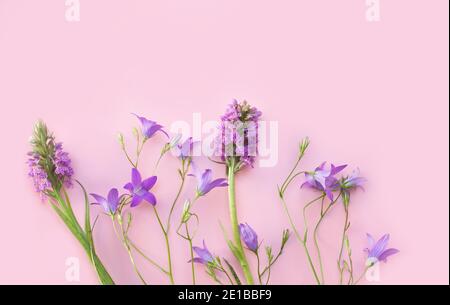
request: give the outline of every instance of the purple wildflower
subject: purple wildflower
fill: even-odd
[[[175,156],[180,159],[185,160],[192,156],[192,151],[195,143],[193,142],[192,137],[187,138],[183,143],[177,143],[177,144],[173,146],[172,150]]]
[[[64,185],[69,186],[68,187],[72,185],[72,183],[71,178],[74,172],[71,166],[71,160],[67,152],[63,151],[62,144],[63,143],[56,143],[55,146],[54,156],[53,159],[53,163],[55,167],[55,173],[64,184]]]
[[[112,188],[108,193],[107,198],[105,198],[99,195],[93,193],[89,194],[98,202],[92,203],[97,205],[101,205],[107,214],[108,213],[114,215],[118,208],[120,199],[118,191],[116,188]]]
[[[262,114],[258,109],[249,105],[246,101],[239,103],[235,99],[227,109],[225,114],[221,118],[220,131],[216,140],[216,154],[224,161],[230,157],[236,157],[237,159],[238,169],[246,165],[253,166],[257,154],[258,134],[258,122]]]
[[[368,264],[372,265],[380,261],[386,262],[388,257],[399,252],[400,251],[394,248],[390,248],[386,249],[390,236],[386,234],[380,238],[376,243],[374,239],[371,235],[367,233],[367,236],[369,247],[364,250],[368,253]]]
[[[249,250],[256,252],[258,248],[258,237],[256,233],[247,223],[243,224],[241,223],[239,226],[240,235]]]
[[[196,253],[197,257],[196,257],[192,260],[197,263],[203,264],[205,265],[214,264],[215,261],[213,256],[209,251],[206,246],[204,239],[203,242],[203,248],[197,247],[195,246],[192,248],[195,253]]]
[[[143,200],[153,205],[156,205],[156,198],[149,190],[153,187],[157,180],[156,175],[142,181],[141,175],[137,169],[133,167],[131,174],[131,182],[128,183],[123,187],[128,190],[132,196],[131,207],[134,207],[140,204]]]
[[[333,200],[333,191],[337,189],[339,185],[339,182],[335,175],[343,170],[347,165],[334,166],[334,164],[331,164],[330,169],[325,169],[326,162],[324,162],[313,171],[311,172],[306,172],[305,175],[306,181],[300,187],[306,186],[324,192],[330,200]]]
[[[48,191],[54,191],[59,192],[61,187],[64,186],[70,187],[72,184],[71,180],[74,172],[71,166],[71,161],[67,152],[63,151],[61,143],[56,143],[53,135],[48,130],[46,125],[40,121],[35,126],[33,137],[31,138],[32,152],[28,153],[28,158],[27,163],[29,168],[28,175],[32,178],[35,189],[41,194],[43,200],[48,193]]]
[[[221,187],[228,186],[226,178],[220,178],[213,180],[212,179],[212,173],[211,169],[206,169],[205,171],[201,172],[197,168],[194,163],[193,166],[194,174],[188,174],[197,178],[197,197],[203,196],[205,195],[213,189],[217,187]]]
[[[29,169],[28,175],[32,178],[35,190],[41,194],[42,199],[44,199],[46,190],[50,189],[52,185],[48,178],[48,176],[46,172],[39,163],[40,163],[40,157],[38,153],[28,152],[29,158],[27,162]]]
[[[360,188],[364,190],[363,185],[366,181],[366,179],[365,178],[360,176],[360,172],[358,168],[349,176],[345,177],[344,177],[340,179],[339,184],[341,191],[342,191],[344,203],[349,203],[350,199],[350,193],[352,189]]]
[[[137,114],[133,114],[139,119],[142,125],[142,133],[146,140],[147,139],[151,138],[155,133],[159,131],[163,133],[168,137],[169,137],[167,133],[163,130],[163,126],[158,124],[154,121],[149,120],[144,117],[138,116]]]

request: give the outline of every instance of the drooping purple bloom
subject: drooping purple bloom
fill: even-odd
[[[235,99],[228,107],[225,113],[221,118],[221,123],[215,146],[216,151],[216,155],[220,157],[223,162],[228,158],[233,157],[237,159],[238,168],[241,168],[247,165],[253,166],[257,154],[258,136],[258,122],[262,114],[257,108],[251,106],[245,101],[240,103]]]
[[[329,170],[325,168],[326,162],[324,162],[313,171],[305,173],[306,181],[300,187],[306,186],[324,192],[330,200],[333,200],[333,192],[339,187],[339,182],[335,175],[342,171],[347,165],[336,166],[332,163]]]
[[[215,261],[213,256],[207,248],[204,239],[203,241],[203,248],[198,247],[194,246],[192,249],[196,254],[198,256],[193,259],[194,262],[206,265],[210,264],[214,264]]]
[[[146,139],[148,139],[152,137],[155,133],[159,131],[163,133],[168,137],[169,137],[167,133],[163,130],[163,126],[154,121],[149,120],[144,117],[134,114],[139,120],[141,122],[142,126],[142,133]]]
[[[100,205],[102,206],[106,213],[108,213],[112,215],[116,212],[119,205],[119,201],[120,199],[118,191],[116,188],[112,188],[108,193],[107,198],[105,198],[99,195],[93,193],[89,194],[98,202],[96,202],[92,204]]]
[[[374,239],[371,235],[367,233],[367,236],[369,247],[364,250],[368,253],[368,264],[374,264],[380,261],[386,262],[388,257],[399,252],[400,251],[394,248],[390,248],[386,249],[390,238],[389,234],[386,234],[380,238],[376,243]]]
[[[55,143],[55,149],[53,159],[53,163],[55,167],[55,173],[58,177],[64,184],[66,186],[70,187],[72,184],[71,178],[72,178],[74,172],[71,166],[71,160],[67,152],[63,151],[62,143]]]
[[[221,187],[228,186],[227,179],[225,178],[220,178],[213,180],[212,179],[212,173],[211,169],[207,169],[203,172],[199,171],[197,167],[196,167],[194,163],[193,166],[194,174],[190,174],[188,175],[196,177],[197,181],[197,195],[198,197],[206,195],[209,192],[213,189],[217,187]]]
[[[42,199],[44,199],[46,190],[50,189],[52,186],[47,174],[40,164],[40,156],[36,153],[30,152],[28,154],[29,158],[27,162],[29,168],[28,175],[32,178],[33,182],[36,192],[40,193]]]
[[[240,235],[249,250],[256,252],[258,248],[258,237],[255,231],[246,223],[241,223],[239,226]]]
[[[157,180],[157,176],[153,176],[142,181],[141,175],[137,169],[133,167],[131,174],[131,182],[128,183],[123,187],[128,190],[132,196],[131,207],[134,207],[138,205],[143,201],[146,201],[154,206],[156,203],[156,198],[149,190],[153,187]]]
[[[192,156],[194,144],[192,137],[187,138],[183,143],[177,143],[172,149],[173,152],[176,157],[185,160]]]
[[[360,176],[360,172],[358,167],[357,169],[353,171],[351,175],[346,177],[341,178],[339,182],[339,186],[342,192],[343,196],[343,201],[348,204],[350,200],[350,193],[353,189],[360,188],[364,190],[363,185],[366,181],[366,179]]]

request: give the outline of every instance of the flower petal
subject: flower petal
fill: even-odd
[[[132,192],[134,188],[132,183],[127,183],[124,187],[124,189],[126,189],[131,192]]]
[[[151,189],[153,187],[157,180],[157,176],[153,176],[149,178],[144,180],[142,183],[142,187],[146,189],[147,191]]]
[[[388,257],[395,254],[399,252],[400,251],[394,248],[390,248],[388,249],[387,249],[380,254],[378,258],[381,262],[382,261],[386,262],[387,257]]]
[[[135,207],[137,206],[142,202],[143,198],[141,196],[135,195],[134,195],[131,202],[130,207]]]
[[[139,172],[136,168],[134,168],[132,169],[132,173],[131,175],[132,181],[131,181],[134,187],[135,186],[140,185],[142,180],[141,176]]]
[[[156,198],[152,193],[148,192],[147,192],[142,195],[143,200],[144,200],[153,205],[153,206],[156,205]]]

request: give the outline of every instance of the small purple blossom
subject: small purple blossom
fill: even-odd
[[[192,139],[192,137],[187,138],[183,143],[177,143],[177,144],[173,146],[172,150],[175,156],[180,159],[185,160],[192,156],[194,144],[195,144]]]
[[[44,199],[46,190],[51,189],[51,183],[48,178],[47,174],[40,164],[40,157],[38,153],[28,152],[29,158],[27,161],[29,167],[28,176],[32,178],[33,182],[36,192],[40,193],[42,199]]]
[[[258,248],[258,237],[255,231],[246,223],[245,224],[241,223],[239,226],[240,235],[249,250],[256,252]]]
[[[194,258],[193,261],[204,265],[214,264],[215,261],[213,256],[209,251],[206,246],[204,239],[203,242],[203,248],[197,247],[195,246],[192,248],[195,253],[196,253],[197,257]]]
[[[157,122],[149,120],[144,117],[134,114],[139,120],[141,122],[142,128],[142,133],[146,140],[147,139],[151,138],[155,133],[159,131],[163,133],[168,137],[169,137],[167,133],[163,130],[163,126],[158,124]]]
[[[357,169],[353,171],[351,175],[346,177],[341,178],[339,182],[339,186],[342,192],[343,196],[343,201],[348,204],[350,200],[350,193],[353,189],[360,188],[364,190],[363,186],[366,181],[366,179],[365,178],[360,176],[360,172],[358,168]]]
[[[367,233],[367,236],[369,247],[364,250],[368,253],[368,263],[372,265],[380,261],[386,262],[388,257],[399,252],[400,251],[394,248],[390,248],[386,249],[390,238],[389,234],[386,234],[380,238],[376,243],[374,239],[371,235]]]
[[[200,172],[194,163],[193,166],[194,174],[188,174],[197,178],[197,197],[203,196],[205,195],[213,189],[217,187],[221,187],[228,186],[227,179],[225,178],[220,178],[213,180],[212,179],[212,173],[211,169],[207,169],[203,172]]]
[[[71,166],[71,160],[67,152],[63,151],[62,143],[56,143],[54,152],[53,163],[55,167],[55,173],[58,177],[64,184],[66,186],[70,187],[72,184],[71,178],[72,178],[74,172]]]
[[[338,188],[339,182],[335,175],[343,170],[347,165],[336,166],[332,163],[329,170],[325,168],[326,162],[324,162],[313,171],[304,173],[306,180],[301,186],[301,187],[305,186],[324,192],[329,199],[333,201],[333,192]]]
[[[97,205],[101,205],[107,214],[108,213],[114,215],[118,208],[120,199],[118,191],[116,188],[112,188],[108,193],[107,198],[105,198],[99,195],[93,193],[89,194],[98,202],[92,203]]]
[[[138,205],[143,201],[146,201],[154,206],[156,203],[156,198],[149,190],[153,187],[157,180],[157,176],[153,176],[142,181],[141,175],[137,169],[133,167],[131,174],[131,182],[128,183],[123,187],[128,190],[132,196],[131,207],[134,207]]]

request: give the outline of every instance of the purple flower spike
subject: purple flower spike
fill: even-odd
[[[254,252],[256,252],[258,248],[258,237],[256,233],[247,223],[243,224],[242,223],[239,225],[240,235],[241,237],[248,248],[250,250]]]
[[[324,162],[319,166],[312,172],[306,172],[305,175],[306,180],[301,186],[301,187],[305,186],[324,192],[331,201],[334,198],[333,193],[338,187],[339,185],[338,179],[334,176],[342,171],[347,165],[336,166],[333,164],[331,164],[330,169],[325,169],[326,162]]]
[[[371,235],[367,233],[367,236],[369,247],[364,250],[368,253],[368,263],[372,265],[380,261],[386,262],[388,257],[399,252],[400,251],[394,248],[390,248],[386,249],[390,237],[387,233],[376,242]]]
[[[193,250],[197,255],[198,256],[193,259],[194,262],[206,265],[210,264],[214,264],[214,258],[207,248],[204,239],[203,241],[203,248],[193,246]]]
[[[96,202],[92,204],[101,205],[107,214],[108,212],[110,215],[114,215],[119,205],[119,194],[117,189],[116,188],[112,188],[108,193],[107,198],[101,196],[93,193],[89,194],[98,202]]]
[[[179,143],[172,148],[173,152],[176,157],[185,160],[192,156],[192,151],[195,143],[193,142],[192,137],[187,138],[183,143]]]
[[[148,139],[152,137],[155,133],[159,131],[163,133],[169,138],[168,134],[162,129],[163,127],[164,126],[160,125],[154,121],[149,120],[144,117],[139,116],[136,114],[132,114],[134,115],[138,118],[142,125],[142,133],[146,139]]]
[[[128,190],[132,196],[131,207],[134,207],[140,204],[143,200],[153,205],[156,205],[156,198],[149,190],[153,187],[157,180],[156,175],[142,181],[141,175],[137,169],[133,167],[131,175],[131,182],[128,183],[123,187]]]
[[[211,169],[207,169],[202,173],[198,170],[194,163],[193,165],[194,173],[195,174],[188,174],[197,178],[198,185],[197,186],[197,195],[198,197],[206,195],[209,192],[213,189],[217,187],[221,187],[228,186],[227,179],[225,178],[221,178],[213,180],[212,179],[212,173]]]

